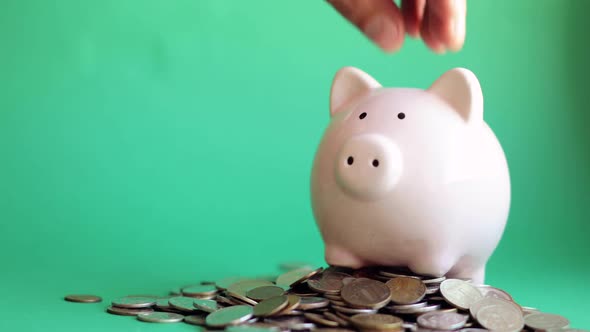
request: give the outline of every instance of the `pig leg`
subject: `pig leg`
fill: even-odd
[[[420,257],[414,261],[410,262],[408,266],[414,273],[422,275],[429,276],[439,277],[447,274],[450,269],[452,268],[455,263],[451,255],[443,255],[440,254],[436,255],[427,255]]]
[[[453,278],[457,278],[470,279],[473,284],[484,284],[485,278],[485,264],[477,264],[471,259],[467,257],[463,257],[450,271],[448,277]]]
[[[353,254],[349,251],[343,248],[336,245],[326,245],[325,254],[325,259],[329,265],[345,267],[356,269],[363,267],[363,260],[359,258]]]

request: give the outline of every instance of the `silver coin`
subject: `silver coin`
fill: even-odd
[[[117,307],[124,308],[146,308],[155,305],[156,299],[152,297],[127,296],[127,297],[118,298],[112,301],[112,305]]]
[[[534,313],[528,315],[524,317],[524,321],[526,326],[534,330],[543,330],[559,328],[565,328],[569,327],[570,322],[566,318],[559,315],[547,313]]]
[[[457,331],[458,332],[485,332],[489,330],[478,328],[473,328],[467,327],[469,328],[464,328]]]
[[[402,326],[406,330],[412,331],[412,332],[417,330],[418,328],[417,324],[415,323],[408,322],[404,322]]]
[[[500,289],[494,287],[488,286],[477,286],[477,289],[481,292],[484,297],[488,297],[499,298],[504,300],[513,302],[513,299],[510,294]]]
[[[500,305],[509,306],[518,311],[520,311],[520,307],[514,303],[509,301],[493,297],[483,297],[483,298],[475,302],[470,306],[469,311],[472,317],[475,318],[477,317],[477,312],[482,308],[491,305]]]
[[[407,309],[418,308],[427,306],[428,303],[426,302],[417,302],[419,303],[400,305],[391,305],[387,307],[388,309],[393,310],[397,310],[401,309],[402,310]]]
[[[190,297],[178,296],[176,297],[171,297],[168,301],[171,307],[172,307],[183,312],[190,312],[188,313],[195,311],[196,309],[193,304],[195,299]]]
[[[418,316],[417,321],[418,325],[425,328],[436,329],[449,330],[453,330],[458,329],[464,326],[469,316],[456,313],[452,313],[435,311]]]
[[[215,311],[219,309],[219,307],[216,301],[212,300],[196,299],[194,299],[193,303],[194,307],[202,311],[204,311],[210,313]]]
[[[146,322],[163,323],[173,323],[182,321],[184,318],[184,316],[179,314],[174,313],[156,312],[146,313],[138,314],[137,317],[138,320]]]
[[[224,308],[209,314],[206,318],[206,325],[213,327],[224,327],[230,325],[235,325],[249,320],[253,315],[253,309],[251,306],[243,305],[235,306]]]
[[[440,289],[440,287],[438,286],[435,286],[431,287],[427,287],[426,290],[425,294],[428,295],[434,294],[438,292]]]
[[[332,305],[333,309],[342,313],[351,314],[371,313],[375,313],[378,311],[375,309],[366,309],[352,308],[344,307],[336,305]]]
[[[475,287],[469,283],[458,279],[447,279],[441,283],[440,287],[440,291],[442,295],[448,303],[460,309],[467,310],[475,302],[481,299],[483,296],[479,290]]]
[[[504,305],[489,305],[478,310],[476,318],[477,322],[483,327],[489,330],[506,331],[519,331],[523,329],[524,325],[524,320],[521,312],[510,306]]]
[[[442,307],[438,304],[431,304],[433,305],[429,305],[421,307],[416,308],[404,309],[399,309],[392,311],[398,314],[423,314],[429,312],[435,311],[440,309]]]
[[[441,277],[429,279],[423,279],[422,282],[427,285],[432,284],[438,284],[446,280],[446,277],[444,276]]]
[[[107,312],[113,314],[127,316],[135,316],[142,313],[149,313],[154,311],[153,309],[149,308],[126,308],[111,306],[107,307]]]

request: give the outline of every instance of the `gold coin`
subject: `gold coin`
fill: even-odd
[[[255,317],[268,317],[280,312],[282,310],[288,305],[289,301],[288,296],[282,295],[266,299],[255,305],[253,309],[253,313]]]
[[[364,330],[367,329],[371,330],[388,331],[398,330],[402,329],[403,321],[402,319],[396,316],[385,314],[357,314],[350,318],[352,324],[359,328]]]
[[[391,296],[391,289],[384,283],[379,281],[366,278],[359,278],[346,285],[342,288],[341,295],[342,299],[350,306],[356,308],[361,308],[380,309],[390,302]]]
[[[338,327],[338,323],[327,319],[323,316],[319,314],[311,313],[304,313],[304,317],[315,323],[326,326],[334,327]]]
[[[426,293],[426,285],[419,279],[411,277],[397,277],[390,280],[385,284],[391,289],[391,299],[394,303],[399,304],[411,304],[416,303],[423,299]]]
[[[276,280],[276,285],[283,287],[291,287],[301,283],[305,281],[309,278],[323,270],[323,268],[319,268],[315,270],[311,270],[307,268],[303,268],[299,269],[293,270],[278,276]]]
[[[249,290],[246,294],[246,296],[251,299],[258,301],[264,300],[273,297],[283,295],[285,292],[283,288],[276,286],[262,286]]]
[[[70,302],[85,303],[94,303],[101,302],[102,298],[98,296],[92,295],[80,295],[77,294],[73,295],[66,295],[65,300]]]
[[[286,307],[281,311],[281,315],[286,315],[293,311],[293,310],[297,309],[301,301],[300,297],[296,295],[289,294],[288,296],[287,294],[288,302],[288,303]]]

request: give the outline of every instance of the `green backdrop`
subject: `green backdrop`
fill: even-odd
[[[569,317],[574,327],[589,328],[590,140],[587,81],[590,76],[588,1],[469,1],[466,45],[461,52],[441,56],[433,54],[419,41],[408,39],[400,54],[384,55],[322,1],[109,0],[93,1],[2,0],[0,6],[0,247],[2,292],[0,331],[191,331],[188,325],[154,325],[104,313],[104,308],[114,296],[142,293],[162,294],[177,286],[232,275],[274,274],[280,261],[301,261],[324,265],[322,242],[311,215],[308,178],[315,149],[328,120],[328,95],[333,74],[345,64],[360,67],[388,86],[428,87],[442,72],[459,65],[475,71],[484,90],[485,118],[503,143],[511,169],[513,201],[506,233],[488,266],[486,282],[509,291],[519,303]],[[69,293],[91,293],[104,296],[104,303],[87,305],[64,302],[62,297]]]

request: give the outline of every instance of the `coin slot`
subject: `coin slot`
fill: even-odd
[[[401,112],[399,113],[398,113],[397,117],[399,118],[397,119],[401,119],[400,120],[405,118],[405,113]]]
[[[368,113],[364,112],[359,115],[359,119],[361,119],[361,120],[365,118],[367,114]]]
[[[379,161],[376,159],[375,158],[372,162],[372,164],[374,167],[378,167],[379,165]]]
[[[348,165],[352,165],[354,161],[354,158],[351,156],[350,155],[347,159],[347,163]]]

